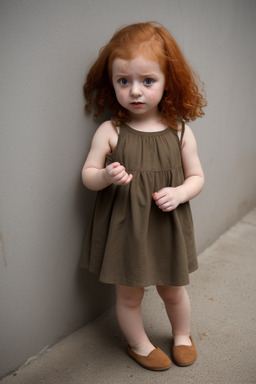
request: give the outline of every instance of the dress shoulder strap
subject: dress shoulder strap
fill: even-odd
[[[119,137],[121,131],[121,127],[119,124],[118,127],[112,118],[111,120],[112,124],[115,130]]]
[[[183,139],[185,131],[185,122],[182,118],[181,122],[182,124],[181,134],[180,141],[180,145],[182,149],[183,143]]]

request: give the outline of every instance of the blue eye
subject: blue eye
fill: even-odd
[[[144,80],[144,84],[147,85],[152,85],[153,83],[153,79],[151,78],[145,78]]]
[[[121,78],[119,81],[121,85],[127,85],[128,84],[128,80],[124,78]]]

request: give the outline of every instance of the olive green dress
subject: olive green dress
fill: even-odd
[[[122,186],[112,185],[98,192],[95,204],[93,216],[87,232],[81,262],[81,266],[98,275],[101,282],[139,287],[144,287],[152,285],[172,286],[181,286],[189,284],[189,274],[198,268],[191,212],[189,202],[180,205],[174,210],[170,212],[164,212],[159,209],[152,198],[152,194],[165,187],[177,187],[183,183],[184,177],[181,156],[181,145],[176,130],[169,127],[159,132],[140,132],[125,124],[120,129],[118,143],[114,151],[106,156],[106,165],[117,161],[124,165],[128,173],[133,173],[133,179],[128,185]]]

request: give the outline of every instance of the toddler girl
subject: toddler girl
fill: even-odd
[[[83,184],[89,189],[98,191],[92,221],[86,236],[81,265],[99,276],[99,281],[116,285],[116,303],[117,319],[128,343],[128,354],[144,367],[153,370],[164,370],[170,368],[171,362],[168,356],[150,341],[144,330],[141,312],[141,303],[145,287],[154,285],[164,302],[173,333],[172,353],[174,361],[179,367],[193,364],[197,356],[196,348],[190,335],[190,304],[185,285],[189,284],[189,274],[198,268],[189,200],[198,195],[204,185],[204,177],[198,156],[195,138],[190,128],[184,123],[204,115],[202,108],[207,104],[199,89],[200,81],[188,64],[174,39],[164,27],[154,22],[131,24],[116,32],[108,44],[102,48],[97,59],[88,74],[84,89],[87,102],[86,109],[96,108],[95,115],[102,115],[106,106],[112,113],[112,119],[99,126],[93,138],[90,150],[82,171]]]

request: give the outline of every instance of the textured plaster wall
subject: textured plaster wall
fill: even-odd
[[[154,20],[161,22],[171,31],[206,85],[209,104],[204,118],[191,124],[197,138],[199,150],[206,177],[205,190],[192,203],[199,252],[211,243],[256,203],[256,181],[255,172],[256,157],[255,148],[256,135],[255,124],[256,76],[255,26],[256,4],[253,0],[157,0],[107,0],[37,0],[0,0],[0,231],[0,376],[4,375],[40,351],[92,319],[114,303],[112,287],[98,284],[96,279],[78,267],[83,238],[95,195],[82,187],[80,172],[97,124],[84,113],[82,87],[88,69],[96,57],[99,49],[112,35],[116,28],[132,22]]]

